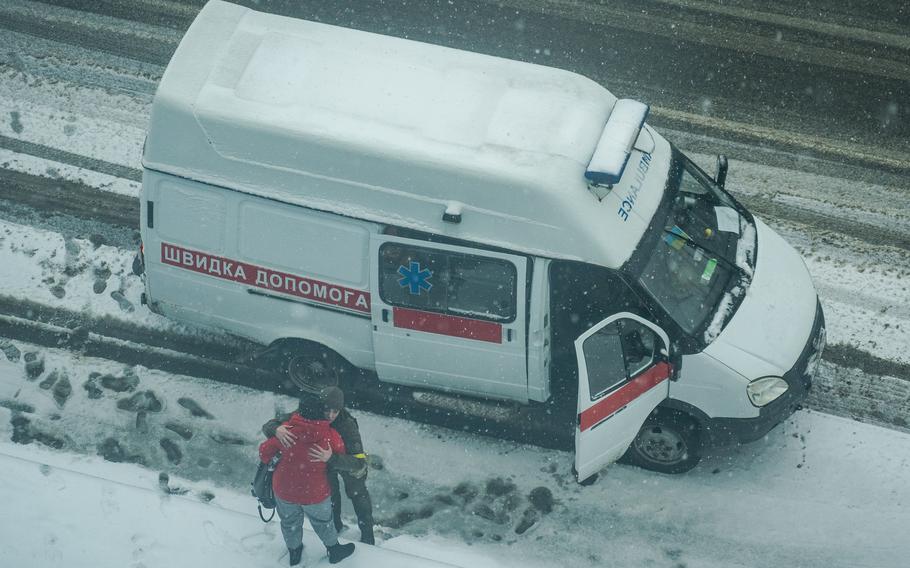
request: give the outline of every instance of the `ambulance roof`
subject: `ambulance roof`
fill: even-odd
[[[600,201],[588,190],[584,173],[617,98],[591,80],[567,71],[307,21],[260,13],[232,4],[213,0],[204,7],[183,38],[162,79],[155,97],[143,164],[147,168],[308,207],[550,257],[576,259],[616,267],[627,259],[651,215],[647,213],[635,224],[623,223],[608,200]],[[442,221],[445,209],[460,210],[463,218],[458,224]]]

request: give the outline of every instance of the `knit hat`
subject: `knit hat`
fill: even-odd
[[[322,390],[320,394],[320,399],[323,405],[326,410],[335,410],[339,411],[343,409],[344,405],[344,393],[340,388],[333,386]]]

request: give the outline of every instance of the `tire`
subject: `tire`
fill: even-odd
[[[314,344],[293,344],[284,348],[280,369],[293,386],[303,393],[317,394],[324,388],[331,386],[340,386],[341,379],[344,367],[342,358],[330,349]]]
[[[624,461],[649,470],[670,474],[684,473],[694,468],[701,460],[700,428],[697,422],[690,416],[684,413],[669,411],[659,411],[647,419],[624,457]]]

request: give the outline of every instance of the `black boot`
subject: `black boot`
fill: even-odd
[[[327,548],[329,557],[330,564],[335,564],[353,554],[355,546],[352,542],[347,544],[337,544]]]
[[[374,545],[375,541],[373,527],[371,523],[358,523],[360,529],[361,535],[360,541],[365,544]]]
[[[303,549],[303,545],[295,549],[289,549],[289,560],[290,566],[296,566],[300,564],[302,557]]]

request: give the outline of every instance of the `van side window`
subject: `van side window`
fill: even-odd
[[[379,290],[381,299],[391,305],[499,322],[513,321],[516,316],[517,271],[514,265],[506,260],[413,246],[400,243],[385,243],[379,249]]]
[[[628,380],[636,377],[652,365],[656,357],[657,338],[652,330],[632,320],[624,319],[612,323],[586,339],[583,345],[583,349],[588,376],[589,389],[591,400],[595,400]]]

